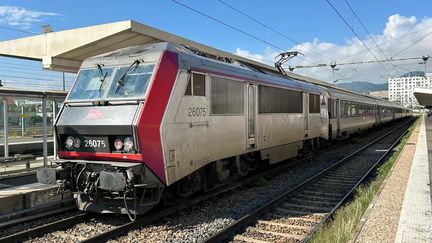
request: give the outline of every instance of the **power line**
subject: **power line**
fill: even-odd
[[[38,35],[39,33],[32,32],[23,30],[10,27],[2,25],[0,25],[0,28],[5,29],[11,30],[24,33],[34,35]]]
[[[428,33],[416,41],[412,43],[406,47],[404,48],[400,51],[392,56],[393,57],[394,57],[400,54],[413,46],[417,44],[428,36],[432,34],[432,31]]]
[[[217,19],[207,14],[182,3],[176,0],[171,0],[171,1],[188,9],[197,13],[210,19],[223,25],[241,33],[257,40],[261,42],[271,46],[281,51],[285,51],[285,50],[256,36],[240,29],[234,26]]]
[[[27,74],[31,75],[44,76],[58,78],[62,78],[61,73],[60,75],[56,74],[42,73],[30,72],[22,71],[20,68],[16,67],[1,67],[0,65],[0,71],[7,72],[16,72],[16,70],[19,70],[19,73],[22,74]],[[69,77],[68,78],[69,80]]]
[[[356,56],[365,52],[369,52],[366,50],[362,50],[360,51],[359,51],[347,56],[347,57],[341,59],[338,61],[342,61],[354,57],[352,56]],[[413,30],[406,33],[405,34],[403,37],[403,38],[406,38],[406,36],[414,34],[418,32],[425,31],[425,30],[429,30],[431,28],[425,28],[423,29]],[[402,38],[402,37],[398,37],[385,42],[386,43],[381,44],[381,47],[386,46],[387,46],[398,40]],[[372,48],[372,49],[376,48],[376,46]]]
[[[357,38],[362,44],[377,61],[378,59],[373,53],[366,45],[361,39],[354,29],[353,29],[345,19],[339,12],[332,4],[329,0],[326,0],[327,2],[331,7],[337,14],[349,29],[354,33]],[[378,62],[381,66],[387,73],[389,76],[393,76],[390,73],[381,62]]]
[[[5,65],[14,66],[18,66],[24,68],[22,69],[34,70],[40,71],[44,70],[35,66],[22,64],[10,63],[4,62],[0,62],[0,64]]]
[[[170,0],[173,2],[188,9],[201,15],[214,21],[234,30],[239,32],[252,38],[268,45],[280,51],[285,52],[285,50],[267,41],[262,39],[255,35],[251,34],[236,27],[230,24],[226,23],[211,16],[205,13],[191,7],[176,0]],[[301,56],[297,56],[300,58],[310,63],[315,64],[317,64]],[[328,70],[324,68],[324,70],[331,72],[331,70]]]
[[[334,60],[326,56],[325,56],[318,52],[313,50],[313,49],[308,47],[302,43],[287,35],[275,29],[260,21],[244,12],[238,9],[222,0],[216,0],[218,1],[224,5],[239,13],[253,21],[261,25],[275,33],[301,46],[302,46],[307,49],[314,53],[331,61],[335,61]]]
[[[375,44],[379,51],[383,54],[384,58],[388,59],[388,58],[384,52],[380,47],[375,39],[360,19],[353,8],[351,6],[347,0],[344,0],[345,2],[348,6],[360,24],[367,33],[370,38]],[[396,73],[400,76],[396,69],[395,67]]]
[[[49,81],[63,81],[60,79],[58,80],[54,79],[50,79],[34,78],[25,77],[21,76],[7,75],[0,74],[1,77],[13,78],[26,79],[36,80]]]
[[[406,58],[392,58],[380,60],[376,59],[377,60],[371,60],[352,62],[339,63],[337,64],[338,66],[345,65],[364,64],[379,63],[386,61],[404,61],[409,60],[422,59],[422,57],[410,57]],[[304,65],[300,66],[294,66],[294,68],[312,68],[329,66],[333,65],[331,64],[327,64],[323,63],[323,64],[312,65],[306,66]]]

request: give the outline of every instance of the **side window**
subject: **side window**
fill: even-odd
[[[235,81],[223,78],[215,77],[211,77],[211,113],[215,115],[241,114],[243,114],[244,110],[244,86],[243,82]]]
[[[258,99],[259,103],[259,113],[303,113],[303,93],[298,91],[291,90],[260,85],[259,88],[259,95]],[[319,100],[318,103],[319,106]]]
[[[189,75],[189,78],[187,86],[185,93],[185,97],[186,95],[199,96],[205,96],[205,75],[196,73],[191,73],[193,74]]]
[[[320,113],[320,97],[319,95],[310,93],[309,96],[309,113]]]
[[[205,75],[201,74],[193,73],[193,95],[196,96],[205,96]]]
[[[191,90],[192,82],[192,75],[193,74],[189,75],[189,78],[187,86],[185,93],[185,97],[187,95],[190,95],[188,96],[192,95],[192,88]]]

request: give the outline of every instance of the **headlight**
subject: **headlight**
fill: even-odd
[[[134,147],[134,143],[132,138],[131,137],[127,137],[124,141],[124,149],[126,152],[130,152],[133,151]]]
[[[117,150],[121,150],[123,147],[123,143],[121,139],[116,139],[114,142],[114,146],[116,149]]]
[[[73,144],[74,147],[78,149],[79,148],[81,147],[81,140],[79,138],[75,138]]]
[[[65,144],[66,148],[70,150],[70,148],[71,150],[74,144],[74,138],[72,136],[68,136],[70,137],[67,137]]]

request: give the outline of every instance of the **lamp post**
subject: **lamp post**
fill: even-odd
[[[427,60],[428,60],[430,56],[429,55],[425,56],[427,55],[423,55],[422,57],[424,65],[425,65],[425,76],[427,72]]]

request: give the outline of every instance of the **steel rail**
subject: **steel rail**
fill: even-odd
[[[80,242],[91,243],[103,242],[126,234],[130,231],[143,226],[148,225],[160,219],[174,214],[180,211],[188,208],[199,203],[210,199],[216,197],[221,194],[230,191],[247,184],[252,182],[259,178],[269,175],[273,173],[278,173],[282,169],[294,166],[301,163],[311,158],[307,157],[296,161],[295,163],[290,163],[282,164],[278,166],[272,167],[260,173],[245,177],[239,181],[232,185],[228,184],[218,188],[213,189],[206,194],[193,199],[187,201],[179,205],[177,205],[155,213],[146,217],[127,223],[114,229],[100,234],[82,241]]]
[[[60,230],[77,224],[87,219],[88,215],[86,213],[82,213],[77,215],[69,217],[68,218],[53,222],[34,228],[0,238],[0,242],[8,243],[17,242],[22,242],[29,239],[29,238],[49,233],[56,230]]]
[[[213,198],[225,192],[227,192],[252,182],[259,178],[270,175],[278,172],[285,168],[288,168],[310,159],[309,155],[308,157],[299,159],[292,163],[286,163],[269,168],[261,172],[242,178],[234,184],[226,184],[211,190],[204,195],[202,195],[177,205],[166,208],[132,222],[129,222],[114,229],[89,238],[82,241],[83,242],[100,242],[109,240],[126,234],[130,231],[135,229],[152,223],[163,218],[174,214],[182,210],[184,210],[203,201]],[[85,213],[58,221],[54,222],[18,233],[0,238],[0,242],[19,242],[45,234],[58,230],[62,230],[75,225],[88,219],[89,218],[88,214]],[[401,126],[398,126],[387,133],[381,136],[377,139],[353,153],[349,157],[355,153],[365,149],[365,147],[386,136]],[[303,183],[295,188],[305,184],[306,183]],[[348,159],[348,155],[347,157],[343,159]],[[336,163],[342,163],[340,161]],[[325,171],[328,171],[328,167]],[[307,181],[314,179],[312,178]]]
[[[114,229],[100,234],[82,241],[83,242],[99,242],[108,240],[125,234],[129,231],[156,221],[160,219],[174,214],[191,206],[237,188],[244,185],[252,182],[259,178],[278,172],[283,169],[294,166],[311,158],[307,157],[298,160],[293,163],[288,163],[269,168],[259,173],[245,177],[233,184],[226,184],[208,191],[205,195],[199,196],[188,201],[162,210],[151,214],[147,216],[132,222],[129,222]],[[34,228],[21,232],[13,234],[0,238],[0,242],[21,242],[33,237],[37,237],[58,230],[62,230],[84,221],[90,218],[84,213],[79,215],[53,222]],[[35,216],[34,218],[25,219],[21,222],[26,222],[44,217]],[[16,225],[16,222],[12,222],[8,225],[1,226],[1,228]],[[54,212],[49,215],[54,215],[57,212]],[[65,211],[58,211],[57,213],[61,213]]]
[[[402,127],[410,123],[413,119],[412,118],[369,143],[325,169],[300,184],[278,196],[250,213],[237,220],[230,225],[203,241],[208,243],[213,242],[221,242],[230,238],[240,229],[245,226],[249,225],[257,220],[258,216],[262,215],[275,208],[283,202],[289,197],[305,188],[315,181],[351,159],[361,152],[365,150]],[[380,157],[368,171],[343,198],[337,205],[337,207],[332,208],[331,212],[319,223],[318,228],[313,229],[312,236],[322,224],[326,222],[339,206],[343,204],[345,201],[361,183],[379,163],[399,141],[406,133],[406,130],[392,145],[385,154]],[[306,240],[310,238],[310,234]]]
[[[11,215],[10,220],[6,222],[0,222],[0,230],[12,227],[16,225],[36,220],[42,218],[62,213],[76,209],[76,205],[73,198],[67,199],[56,202],[51,203],[41,206],[34,208],[27,209],[16,213],[16,215]],[[0,240],[1,243],[1,237]]]

